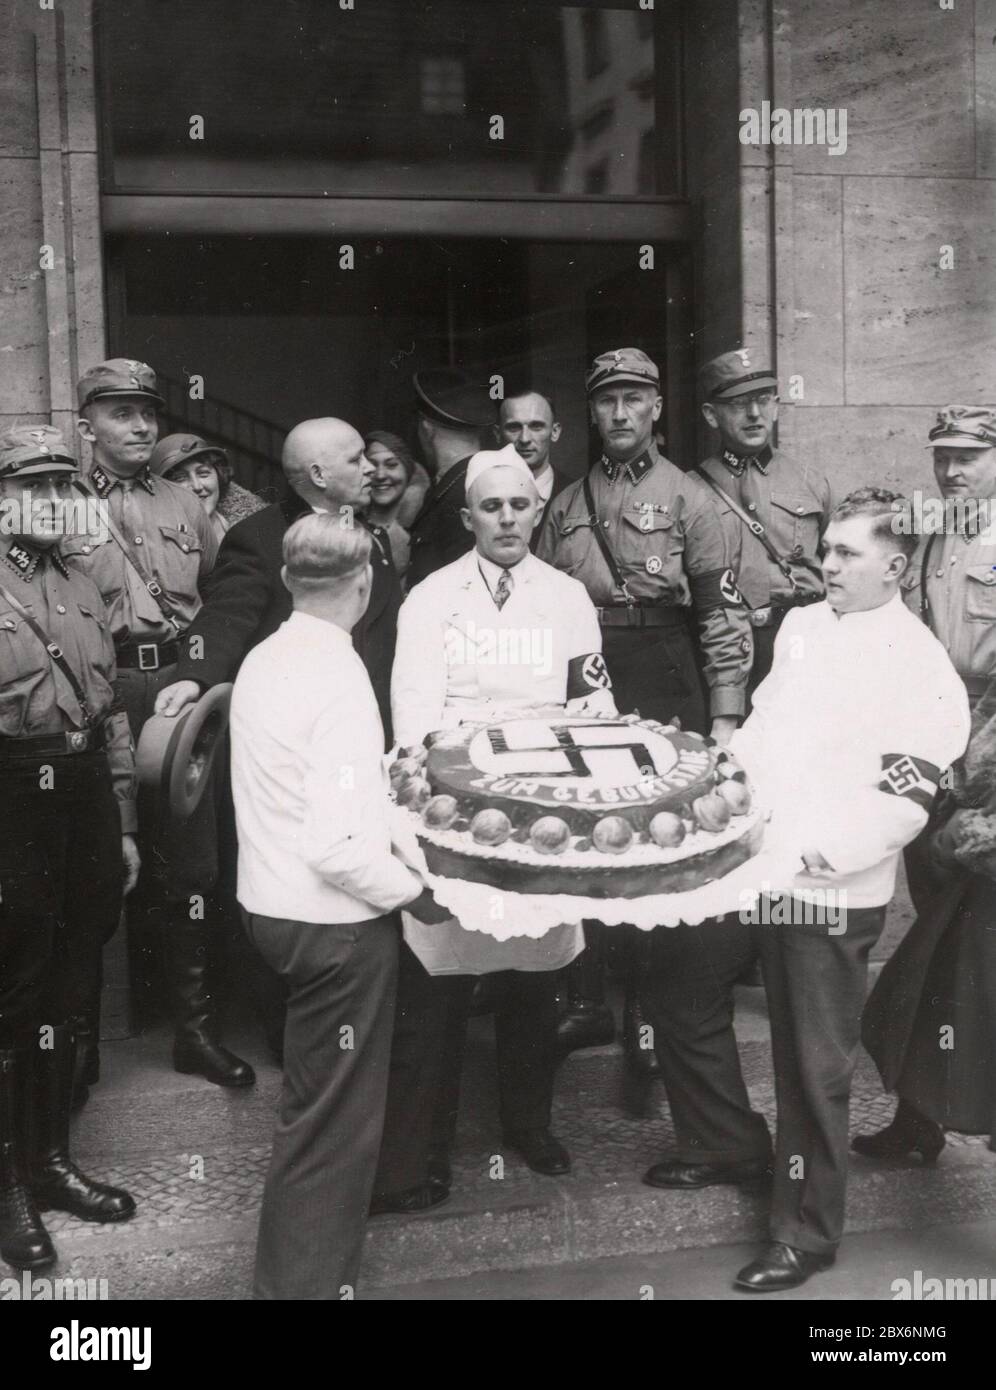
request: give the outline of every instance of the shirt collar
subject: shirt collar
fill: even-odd
[[[897,610],[907,611],[901,591],[897,591],[885,604],[873,609],[837,614],[827,601],[827,606],[832,618],[839,622],[846,620],[849,628],[873,628],[879,625],[890,627],[896,622]]]
[[[124,488],[126,483],[131,482],[139,484],[151,495],[155,494],[155,483],[148,466],[143,467],[132,479],[123,479],[109,473],[100,464],[96,464],[91,467],[88,476],[89,482],[99,497],[106,498],[117,484]]]
[[[627,476],[634,485],[638,484],[652,469],[657,460],[657,452],[653,442],[638,457],[623,464],[610,459],[603,453],[600,462],[609,482],[614,482],[617,476]]]
[[[730,449],[723,449],[721,456],[721,460],[725,467],[736,477],[740,477],[751,463],[763,474],[766,474],[773,455],[770,445],[766,445],[759,453],[741,455]]]
[[[44,564],[46,552],[37,548],[25,541],[15,539],[5,543],[0,551],[0,560],[23,580],[28,583]],[[53,547],[47,553],[51,562],[63,577],[68,577],[67,567],[57,548]]]
[[[538,474],[533,475],[534,482],[541,500],[545,504],[549,499],[552,493],[554,480],[554,474],[552,466],[548,461]]]
[[[515,566],[500,566],[483,555],[475,549],[473,553],[483,577],[493,595],[502,574],[507,571],[514,582],[524,575],[523,568],[531,557],[528,552]]]
[[[298,635],[309,644],[327,644],[352,646],[352,635],[336,624],[295,609],[286,622],[287,629]]]

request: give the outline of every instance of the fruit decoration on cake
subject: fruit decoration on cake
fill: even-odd
[[[431,873],[522,893],[623,899],[692,891],[724,876],[759,852],[764,823],[742,769],[727,751],[690,732],[635,716],[571,718],[559,711],[547,717],[509,718],[490,724],[470,723],[428,736],[424,747],[401,750],[389,773],[392,793],[411,818]]]

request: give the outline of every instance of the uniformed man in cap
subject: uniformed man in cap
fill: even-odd
[[[927,437],[942,508],[923,508],[921,525],[912,511],[903,523],[909,531],[922,530],[918,548],[902,586],[906,602],[940,640],[965,685],[972,710],[996,676],[996,409],[985,406],[950,405],[941,410]],[[940,1126],[915,1109],[909,1100],[900,1099],[893,1121],[879,1133],[855,1136],[852,1147],[868,1157],[898,1158],[916,1149],[939,1151],[945,1141]],[[939,886],[929,841],[951,807],[938,806],[939,818],[906,850],[905,863],[910,892],[919,916],[911,931],[925,944],[938,914],[927,910]],[[896,997],[917,997],[922,983],[914,973],[926,958],[922,950],[914,957],[912,939],[906,948],[910,963],[898,962],[902,973],[888,982]],[[953,979],[959,933],[950,930],[934,950],[931,978]],[[883,1022],[880,1003],[873,995],[868,1014],[894,1043],[896,1027],[912,1031],[909,1018],[889,1010]]]
[[[219,547],[204,506],[186,489],[152,473],[148,464],[158,436],[157,408],[163,405],[151,367],[131,359],[112,359],[88,370],[78,384],[80,437],[92,447],[92,462],[85,482],[90,494],[106,504],[107,532],[102,537],[74,537],[66,546],[66,558],[92,579],[107,603],[117,658],[117,691],[137,741],[159,691],[174,680],[180,641],[200,607],[199,586],[211,570]],[[173,821],[154,804],[143,805],[141,829],[147,867],[138,889],[144,914],[163,926],[176,1022],[174,1067],[224,1086],[246,1086],[255,1080],[249,1065],[219,1045],[213,1034],[213,1001],[209,981],[210,960],[223,916],[209,897],[217,882],[217,830],[213,797],[207,795],[187,822]],[[90,1041],[82,1080],[92,1084],[98,1077],[99,991],[83,1011]]]
[[[789,609],[821,600],[823,592],[818,545],[833,508],[831,482],[803,461],[774,448],[773,440],[778,413],[777,378],[752,349],[738,349],[709,360],[700,374],[703,417],[719,436],[719,448],[702,463],[698,471],[718,501],[735,547],[738,586],[747,604],[754,637],[754,659],[749,688],[751,693],[770,671],[776,632]]]
[[[729,543],[716,504],[702,481],[682,473],[660,453],[653,435],[663,405],[657,366],[640,349],[624,348],[597,357],[586,380],[591,414],[605,451],[584,480],[568,487],[552,504],[537,554],[583,582],[599,612],[605,656],[619,709],[666,722],[676,715],[687,729],[706,731],[706,716],[687,618],[694,611],[709,694],[712,736],[726,743],[743,715],[753,650],[747,615],[735,581]],[[688,1187],[754,1178],[765,1169],[771,1145],[763,1118],[751,1111],[732,1034],[722,1026],[729,1009],[729,991],[722,982],[734,978],[750,955],[749,931],[742,924],[729,920],[704,927],[661,929],[637,940],[622,1036],[632,1072],[646,1079],[654,1054],[641,1046],[638,997],[653,1028],[655,1048],[678,1132],[678,1160],[656,1165],[646,1177],[654,1185]],[[645,1103],[645,1086],[633,1096],[636,1108]]]
[[[134,751],[126,717],[114,698],[114,653],[105,606],[91,581],[65,564],[60,544],[71,510],[76,462],[61,433],[48,426],[13,428],[0,438],[0,499],[4,520],[0,549],[0,969],[0,1257],[18,1269],[41,1269],[55,1262],[55,1253],[38,1207],[64,1210],[93,1223],[119,1221],[132,1215],[136,1206],[128,1193],[91,1180],[74,1167],[68,1151],[75,1045],[73,1019],[88,994],[101,944],[117,925],[122,897],[137,880]]]
[[[411,557],[406,580],[409,589],[471,548],[473,541],[461,518],[465,504],[464,483],[470,456],[494,442],[495,406],[486,386],[474,381],[460,371],[442,368],[416,372],[413,377],[418,423],[418,440],[433,483],[420,511],[411,526]]]

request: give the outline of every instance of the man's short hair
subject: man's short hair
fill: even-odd
[[[354,575],[369,563],[372,545],[370,534],[364,526],[345,514],[313,513],[296,520],[286,532],[283,542],[283,561],[286,569],[288,585],[293,588],[312,589],[331,586]]]
[[[556,397],[553,390],[548,383],[541,381],[529,381],[515,380],[505,391],[502,403],[532,395],[537,395],[546,401],[550,408],[553,422],[558,420]]]
[[[845,520],[855,516],[868,516],[875,519],[872,531],[877,538],[903,552],[908,560],[912,559],[918,547],[918,537],[910,528],[902,527],[899,523],[900,515],[911,513],[911,504],[903,495],[881,487],[865,486],[852,492],[842,499],[833,510],[830,520]]]

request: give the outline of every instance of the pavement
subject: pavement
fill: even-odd
[[[720,1186],[691,1193],[658,1191],[641,1185],[641,1172],[670,1148],[673,1136],[664,1096],[657,1087],[647,1119],[633,1119],[621,1101],[621,1056],[617,1046],[588,1050],[568,1058],[558,1074],[553,1129],[573,1153],[573,1171],[562,1179],[540,1178],[502,1148],[496,1108],[491,1020],[483,1017],[472,1022],[451,1201],[420,1217],[380,1217],[369,1224],[360,1296],[374,1298],[638,1297],[641,1285],[653,1286],[655,1297],[727,1298],[730,1276],[764,1235],[765,1203],[761,1192]],[[124,1185],[136,1195],[140,1212],[124,1226],[94,1227],[54,1213],[48,1223],[60,1254],[59,1276],[107,1279],[110,1299],[244,1300],[250,1287],[255,1231],[281,1077],[249,1025],[229,1030],[227,1041],[258,1068],[257,1086],[231,1093],[171,1070],[166,1029],[102,1044],[103,1078],[75,1125],[75,1156],[90,1174]],[[807,1285],[807,1297],[848,1297],[863,1251],[894,1250],[895,1268],[925,1268],[938,1231],[966,1230],[972,1275],[993,1267],[990,1222],[996,1210],[996,1157],[980,1139],[952,1136],[936,1167],[927,1169],[916,1160],[882,1166],[854,1156],[851,1172],[846,1263]],[[753,1102],[774,1127],[774,1092],[763,989],[738,989],[737,1022],[744,1072]],[[852,1130],[873,1130],[888,1122],[893,1109],[868,1058],[862,1057],[854,1086]],[[891,1298],[880,1271],[864,1285],[866,1297]]]

